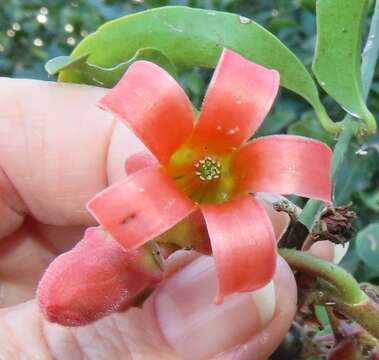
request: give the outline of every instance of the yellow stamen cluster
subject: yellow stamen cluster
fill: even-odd
[[[209,181],[214,180],[220,178],[221,170],[221,165],[219,161],[212,158],[208,156],[206,156],[206,157],[202,159],[195,163],[196,172],[194,173],[203,181]]]

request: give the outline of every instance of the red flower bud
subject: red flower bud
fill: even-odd
[[[48,320],[67,326],[74,326],[85,325],[111,313],[125,310],[137,303],[152,291],[154,287],[162,278],[163,274],[153,254],[149,244],[135,250],[126,252],[120,246],[103,228],[87,228],[84,238],[70,251],[56,258],[50,265],[39,284],[37,295],[43,313]]]

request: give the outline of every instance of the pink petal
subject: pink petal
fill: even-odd
[[[151,252],[147,246],[130,252],[125,252],[120,246],[106,231],[100,228],[89,228],[86,232],[84,238],[70,251],[56,258],[46,271],[38,287],[37,296],[43,313],[48,320],[67,326],[74,326],[85,325],[113,312],[122,311],[136,304],[140,298],[149,294],[163,277],[161,269],[152,257]]]
[[[125,162],[125,170],[128,175],[148,167],[155,165],[159,164],[158,163],[157,159],[151,154],[146,152],[140,152],[135,154],[134,154],[127,158]]]
[[[89,211],[104,228],[127,250],[134,249],[153,239],[166,231],[186,217],[197,207],[175,184],[161,166],[153,166],[139,171],[130,175],[124,180],[111,186],[94,197],[87,205]]]
[[[318,141],[303,137],[286,135],[275,135],[259,138],[250,142],[236,153],[232,166],[232,170],[239,182],[237,186],[239,192],[267,192],[283,194],[294,194],[306,197],[320,199],[330,203],[332,184],[330,172],[331,166],[332,152],[329,147]]]
[[[225,152],[240,145],[249,138],[261,124],[269,111],[276,96],[279,85],[279,75],[277,71],[267,69],[244,58],[231,50],[224,49],[208,89],[202,108],[198,124],[195,129],[191,143],[194,148],[204,146],[215,152]]]
[[[185,141],[191,133],[193,128],[194,118],[191,104],[187,96],[176,81],[165,71],[155,64],[145,61],[137,61],[131,65],[119,83],[100,100],[99,106],[116,114],[128,125],[163,164],[167,163],[170,157]]]
[[[255,198],[248,195],[220,204],[212,204],[202,205],[202,209],[209,235],[219,281],[219,289],[215,302],[222,302],[224,296],[241,291],[253,291],[266,285],[272,279],[276,265],[276,244],[274,232],[269,218],[263,208]]]

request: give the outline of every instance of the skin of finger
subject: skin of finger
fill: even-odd
[[[277,306],[274,317],[270,323],[263,330],[250,340],[229,352],[216,356],[214,360],[266,360],[279,345],[287,333],[290,326],[295,316],[297,308],[297,293],[296,282],[292,272],[288,265],[283,259],[279,257],[277,270],[274,277],[276,293],[276,302]]]
[[[37,306],[34,300],[26,303],[0,311],[0,358],[12,358],[26,354],[31,357],[36,356],[45,359],[53,358],[58,359],[106,358],[110,360],[117,359],[133,359],[163,358],[169,360],[176,360],[180,359],[168,345],[158,327],[154,312],[153,301],[148,301],[142,309],[134,308],[125,313],[112,315],[91,325],[79,328],[66,328],[45,322],[41,317]],[[292,320],[296,306],[296,288],[290,271],[284,262],[279,260],[276,274],[274,279],[278,306],[275,317],[264,330],[249,341],[230,352],[219,355],[217,359],[265,359],[274,349],[286,332]]]
[[[15,231],[21,226],[23,222],[25,217],[26,207],[16,190],[11,183],[8,177],[2,169],[0,164],[0,219],[3,219],[0,223],[0,239],[1,239],[11,234]],[[1,132],[1,126],[0,129]]]
[[[49,245],[54,253],[58,255],[62,253],[66,252],[70,250],[75,246],[78,241],[83,238],[86,228],[86,227],[82,225],[76,226],[57,226],[45,224],[42,224],[34,220],[33,227],[38,235],[40,240],[44,243]]]
[[[89,225],[94,222],[85,209],[85,203],[95,194],[107,186],[106,165],[109,145],[114,125],[114,119],[107,113],[97,108],[96,103],[105,93],[104,89],[82,85],[64,84],[31,80],[18,80],[2,78],[0,82],[0,106],[2,110],[0,116],[0,166],[24,201],[30,213],[41,222],[56,225],[75,225],[84,224]]]
[[[164,263],[165,278],[167,278],[173,275],[178,271],[202,255],[195,251],[179,250],[170,255]]]
[[[141,151],[150,152],[145,146],[132,132],[123,122],[117,121],[114,129],[110,143],[109,148],[107,163],[107,167],[108,183],[112,184],[121,180],[126,177],[125,164],[126,159],[131,155],[130,149],[136,150],[135,152]]]
[[[13,234],[8,237],[3,239],[0,243],[0,307],[7,307],[32,298],[39,280],[48,265],[54,258],[56,254],[48,244],[43,243],[36,233],[30,228],[29,224],[26,224]]]
[[[23,215],[18,213],[12,209],[1,199],[0,200],[0,219],[2,219],[0,222],[0,239],[1,239],[11,234],[19,228],[22,224],[24,220],[24,216]]]
[[[46,322],[42,319],[35,301],[31,301],[0,311],[0,359],[8,359],[29,358],[65,360],[98,359],[116,360],[121,359],[155,359],[180,360],[162,339],[160,334],[155,325],[154,314],[149,310],[134,308],[123,314],[112,315],[91,325],[78,328],[68,328]]]
[[[314,243],[308,251],[311,254],[319,257],[331,262],[333,261],[335,252],[335,244],[329,241],[319,241],[315,243]]]
[[[21,302],[32,299],[34,297],[37,285],[45,270],[49,263],[58,255],[71,249],[82,237],[85,229],[83,226],[63,227],[42,224],[28,218],[24,225],[18,231],[0,241],[0,307],[15,305]]]

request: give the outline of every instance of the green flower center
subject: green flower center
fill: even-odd
[[[203,181],[210,181],[221,178],[220,177],[221,171],[221,165],[219,161],[207,156],[194,164],[196,169],[195,174]]]
[[[179,188],[185,193],[194,201],[200,204],[205,203],[222,203],[232,198],[235,194],[236,180],[231,171],[231,164],[233,156],[233,151],[222,154],[212,154],[205,148],[193,149],[187,146],[183,146],[172,156],[167,168],[169,174]]]

